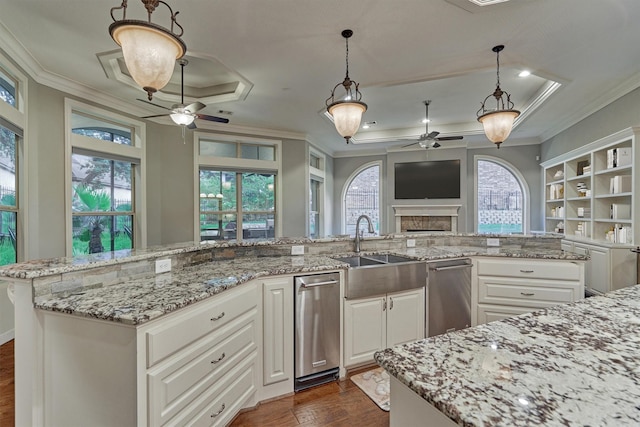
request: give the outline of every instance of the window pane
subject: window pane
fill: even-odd
[[[207,140],[200,140],[200,146],[199,151],[201,156],[207,156],[220,157],[235,158],[237,157],[236,148],[236,144],[232,142],[219,142]]]
[[[275,218],[274,214],[243,214],[243,239],[271,238],[275,236],[274,230]]]
[[[317,169],[320,169],[320,158],[312,154],[310,156],[310,166]]]
[[[0,266],[17,262],[17,249],[16,233],[17,213],[13,212],[2,211],[0,214]]]
[[[511,171],[496,163],[488,161],[478,161],[477,165],[478,179],[478,192],[477,196],[478,204],[478,233],[523,233],[523,196],[522,189],[518,181]]]
[[[379,198],[379,166],[376,165],[368,168],[359,173],[350,183],[345,198],[345,217],[346,233],[355,237],[355,228],[357,219],[360,215],[365,214],[369,216],[373,223],[376,235],[379,234],[380,211]]]
[[[72,154],[72,180],[73,190],[72,210],[76,212],[133,211],[132,202],[132,182],[133,164],[126,162],[113,160],[92,156]]]
[[[73,255],[88,254],[132,248],[133,236],[132,229],[133,215],[119,215],[105,216],[73,216]]]
[[[236,214],[224,213],[226,214],[200,214],[200,234],[201,240],[229,240],[236,239],[236,233],[237,225]]]
[[[0,70],[0,99],[1,99],[8,104],[14,107],[17,107],[16,100],[16,94],[17,82],[1,69]]]
[[[319,192],[320,182],[315,180],[310,180],[310,212],[309,233],[309,237],[313,238],[318,237],[319,215]]]
[[[275,147],[271,146],[245,144],[241,144],[241,158],[245,159],[262,160],[267,160],[271,161],[275,160]]]
[[[264,211],[275,211],[275,185],[274,174],[242,173],[242,203],[243,211],[247,212]]]
[[[91,138],[98,139],[124,145],[132,145],[131,137],[133,128],[127,127],[98,118],[74,112],[72,112],[72,133],[83,135]]]
[[[0,206],[17,207],[16,198],[16,144],[17,138],[16,134],[5,128],[0,125]]]
[[[236,199],[236,172],[224,171],[200,170],[200,211],[235,211],[237,206]]]

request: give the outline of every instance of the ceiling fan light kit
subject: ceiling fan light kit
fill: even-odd
[[[348,144],[350,139],[354,136],[360,126],[362,116],[367,109],[367,105],[361,101],[362,95],[359,90],[359,84],[349,78],[348,46],[348,40],[353,34],[352,30],[347,29],[342,31],[341,35],[345,38],[346,48],[346,75],[343,81],[335,85],[329,98],[325,101],[328,113],[332,116],[335,127],[339,134],[344,138]],[[340,96],[336,99],[336,91],[341,85],[344,89],[344,95]]]
[[[513,126],[514,120],[520,115],[520,111],[514,109],[514,104],[511,100],[509,94],[500,88],[499,61],[499,54],[504,48],[504,44],[493,47],[492,51],[496,53],[497,59],[497,83],[495,91],[484,99],[481,106],[477,113],[477,120],[482,123],[485,134],[489,140],[496,144],[497,148],[500,149],[500,144],[506,140],[510,134]],[[495,98],[497,108],[493,109],[486,106],[487,102],[491,97]]]
[[[180,59],[187,50],[186,45],[182,40],[183,28],[176,22],[176,16],[179,12],[174,12],[168,4],[160,0],[141,0],[147,12],[148,21],[126,19],[128,0],[123,0],[121,6],[111,8],[111,16],[114,22],[109,26],[109,32],[114,41],[122,48],[125,63],[133,80],[147,92],[150,101],[154,93],[166,86],[172,76],[176,59]],[[151,15],[161,2],[170,10],[171,24],[168,29],[151,21]],[[122,19],[116,19],[114,12],[122,10]]]

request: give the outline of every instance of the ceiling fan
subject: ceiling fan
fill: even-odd
[[[441,146],[438,141],[442,141],[457,140],[463,139],[463,136],[456,136],[438,137],[439,132],[435,131],[429,132],[428,126],[429,120],[429,106],[431,102],[430,100],[425,100],[427,101],[423,101],[426,111],[425,129],[425,133],[419,136],[418,140],[401,148],[403,148],[418,144],[423,148],[437,148]]]
[[[170,116],[173,122],[185,128],[192,129],[196,129],[195,119],[199,119],[204,120],[223,123],[228,123],[229,119],[220,117],[196,113],[200,110],[206,107],[206,105],[200,102],[196,102],[186,105],[184,102],[184,68],[189,62],[183,58],[179,62],[181,69],[181,104],[175,104],[170,108],[142,99],[137,100],[171,111],[169,113],[146,116],[141,118],[152,118],[166,116]]]

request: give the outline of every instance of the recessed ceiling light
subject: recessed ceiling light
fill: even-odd
[[[531,72],[527,70],[525,70],[521,71],[518,75],[520,77],[527,77],[531,75]]]
[[[422,119],[421,123],[425,124],[430,122],[430,120],[426,118],[425,118],[423,119]]]
[[[371,127],[366,123],[361,127],[364,129],[368,129]]]
[[[367,121],[363,124],[362,128],[365,129],[369,129],[371,127],[376,125],[378,123],[375,121]]]

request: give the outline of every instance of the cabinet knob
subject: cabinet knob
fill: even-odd
[[[216,321],[221,319],[225,316],[225,312],[222,312],[219,316],[211,318],[210,320],[212,321]]]
[[[523,273],[532,273],[535,271],[533,270],[524,270],[520,269],[520,272]]]
[[[532,296],[536,295],[534,293],[526,292],[521,292],[521,295],[526,296]]]
[[[211,418],[214,418],[221,414],[224,410],[226,406],[225,405],[224,403],[223,403],[220,410],[218,412],[211,414]]]
[[[211,361],[211,364],[216,364],[220,362],[225,358],[226,354],[223,352],[221,356],[218,359]]]

